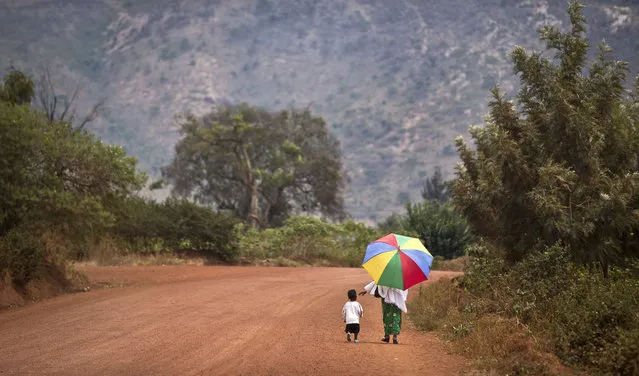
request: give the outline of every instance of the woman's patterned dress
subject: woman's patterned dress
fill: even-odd
[[[402,311],[395,305],[390,303],[386,303],[382,297],[382,310],[383,314],[384,330],[385,336],[400,334],[401,325],[402,321]]]

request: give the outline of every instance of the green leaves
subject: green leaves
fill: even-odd
[[[234,217],[226,213],[217,213],[210,208],[198,205],[185,199],[178,199],[170,198],[160,203],[138,197],[133,197],[125,199],[114,199],[109,202],[108,209],[115,215],[115,220],[107,232],[124,240],[132,247],[132,251],[142,253],[163,252],[193,252],[209,259],[228,261],[232,260],[238,255],[237,240],[234,236],[234,227],[238,220]]]
[[[406,211],[405,228],[417,234],[431,254],[442,256],[447,259],[451,259],[465,255],[465,249],[471,242],[473,238],[467,222],[460,214],[456,212],[452,204],[448,203],[441,204],[435,201],[426,201],[422,203],[406,204]]]
[[[250,229],[240,224],[236,229],[236,235],[239,239],[240,255],[247,259],[275,259],[283,263],[287,260],[309,264],[356,267],[360,266],[368,243],[384,235],[379,230],[351,221],[339,224],[332,224],[315,217],[305,216],[292,216],[285,221],[284,226],[262,230]]]
[[[114,224],[117,218],[107,209],[107,202],[126,197],[143,186],[147,178],[146,174],[136,172],[136,159],[128,156],[121,146],[107,145],[87,132],[74,131],[70,123],[47,119],[45,115],[29,107],[27,99],[33,92],[28,90],[30,79],[15,70],[7,76],[2,90],[3,100],[9,95],[9,101],[0,100],[0,212],[0,260],[0,273],[8,270],[15,284],[23,286],[38,275],[46,265],[53,265],[69,256],[81,256],[92,238]],[[41,238],[49,232],[71,240],[70,245],[53,252],[41,244]]]
[[[34,83],[32,79],[21,71],[15,70],[11,70],[4,78],[4,82],[3,86],[0,86],[0,101],[6,102],[17,105],[22,105],[29,104],[34,95]]]
[[[0,233],[7,231],[33,212],[40,221],[49,217],[54,223],[61,211],[75,212],[69,219],[79,218],[81,213],[92,213],[99,217],[101,212],[99,207],[84,208],[82,205],[89,202],[99,202],[106,194],[126,195],[142,187],[147,175],[136,172],[136,159],[128,156],[121,147],[103,144],[92,135],[78,132],[69,132],[69,124],[57,122],[50,123],[40,114],[30,110],[25,106],[15,106],[0,102],[0,137],[4,144],[0,151],[0,194],[0,206],[2,214],[0,222]]]
[[[200,119],[187,115],[181,126],[183,138],[176,147],[176,156],[172,163],[163,170],[164,175],[173,186],[173,193],[182,196],[191,196],[200,201],[213,204],[219,209],[230,210],[240,218],[253,220],[257,217],[262,226],[280,225],[295,209],[309,213],[320,213],[337,218],[343,214],[343,186],[342,167],[337,140],[328,133],[326,125],[322,119],[311,116],[308,111],[295,111],[270,112],[242,104],[237,106],[222,107]]]
[[[625,96],[624,84],[627,65],[610,58],[610,48],[602,44],[599,59],[593,63],[587,75],[582,72],[585,66],[589,43],[585,38],[585,21],[579,4],[571,2],[569,13],[573,23],[571,32],[565,33],[554,27],[546,27],[539,33],[548,47],[557,50],[555,59],[544,58],[538,53],[529,53],[517,46],[511,54],[515,70],[520,76],[521,84],[517,106],[495,87],[485,128],[471,127],[470,131],[477,148],[472,151],[461,138],[455,141],[462,160],[452,187],[454,202],[469,219],[477,233],[507,251],[506,256],[511,261],[521,260],[528,253],[542,250],[558,241],[567,246],[573,259],[587,263],[598,262],[604,265],[625,262],[626,258],[639,256],[639,249],[627,242],[628,234],[637,232],[639,225],[633,213],[639,202],[639,187],[628,177],[637,172],[639,157],[638,117],[635,112],[627,110],[634,104],[634,98]]]

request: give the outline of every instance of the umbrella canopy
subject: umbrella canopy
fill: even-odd
[[[405,290],[414,285],[428,279],[433,257],[428,251],[419,239],[395,234],[389,234],[369,244],[367,247],[362,266],[371,276],[376,284]]]

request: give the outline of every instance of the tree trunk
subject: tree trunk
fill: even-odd
[[[249,186],[251,191],[250,194],[250,204],[249,209],[248,218],[253,228],[258,228],[260,224],[259,213],[259,207],[258,194],[259,196],[258,186],[253,169],[246,145],[242,146],[242,158],[244,159],[246,180],[247,186]]]
[[[609,278],[609,263],[606,261],[601,261],[601,264],[604,278],[607,279]]]
[[[251,186],[251,197],[249,215],[249,219],[253,228],[259,227],[259,210],[258,193],[257,182],[253,179]]]

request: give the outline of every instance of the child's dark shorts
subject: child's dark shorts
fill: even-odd
[[[360,331],[360,324],[356,323],[352,324],[346,324],[345,330],[345,334],[346,333],[358,334]]]

